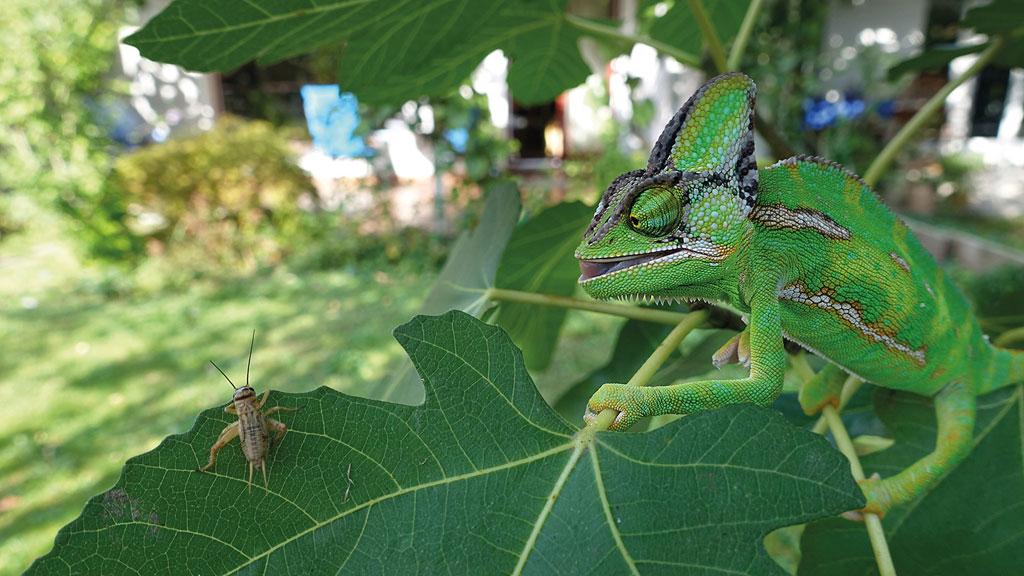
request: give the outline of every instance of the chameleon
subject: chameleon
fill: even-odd
[[[768,407],[781,393],[786,362],[784,338],[828,360],[827,366],[801,388],[799,401],[809,415],[829,404],[836,405],[846,372],[876,385],[932,397],[939,425],[935,450],[892,478],[871,477],[859,482],[867,503],[861,513],[883,514],[920,496],[971,452],[977,396],[1024,380],[1024,352],[998,348],[989,343],[965,298],[916,238],[861,179],[838,164],[816,157],[796,156],[759,170],[754,153],[755,82],[739,72],[712,77],[677,111],[653,147],[646,168],[621,174],[609,184],[575,254],[581,269],[579,283],[590,296],[601,299],[705,301],[729,306],[741,314],[748,325],[712,356],[715,366],[737,361],[750,367],[748,378],[701,381],[658,387],[605,383],[589,400],[585,417],[588,422],[606,408],[619,412],[610,429],[623,431],[644,416],[690,413],[743,402]]]

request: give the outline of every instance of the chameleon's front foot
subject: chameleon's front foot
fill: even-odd
[[[589,424],[600,412],[606,409],[612,409],[620,412],[608,430],[621,431],[628,429],[641,418],[655,413],[652,395],[655,389],[624,384],[605,384],[589,399],[587,410],[584,416],[585,422]]]

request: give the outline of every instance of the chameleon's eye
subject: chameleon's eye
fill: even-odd
[[[678,196],[669,189],[661,188],[651,188],[641,193],[634,202],[630,210],[629,221],[632,228],[638,232],[651,237],[659,237],[667,235],[677,227],[681,215],[683,211]]]

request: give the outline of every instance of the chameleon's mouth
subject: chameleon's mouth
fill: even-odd
[[[610,258],[579,259],[581,274],[578,282],[582,283],[620,271],[656,261],[674,261],[692,258],[711,263],[721,262],[729,255],[729,251],[720,246],[690,243],[686,246],[680,246],[649,253]]]
[[[629,268],[686,251],[692,255],[697,255],[683,248],[674,249],[639,255],[632,255],[614,258],[584,259],[579,260],[581,275],[578,282],[583,282],[625,269]]]

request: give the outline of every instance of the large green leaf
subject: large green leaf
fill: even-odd
[[[357,398],[324,388],[303,394],[271,394],[271,403],[306,408],[280,416],[291,429],[270,455],[270,488],[245,491],[245,461],[235,443],[223,450],[214,473],[193,473],[229,416],[217,408],[203,412],[191,432],[166,439],[153,451],[128,461],[114,488],[89,500],[81,516],[59,532],[53,551],[35,562],[27,573],[254,574],[488,574],[781,573],[764,552],[763,538],[770,530],[858,507],[862,502],[844,459],[820,437],[789,425],[778,413],[746,405],[695,414],[651,433],[634,435],[576,430],[550,409],[533,387],[518,351],[502,330],[456,311],[437,317],[418,317],[394,332],[422,375],[427,391],[424,405],[413,407]]]
[[[693,54],[700,54],[704,42],[701,31],[686,1],[679,0],[664,15],[653,22],[650,29],[650,35],[656,39]],[[702,4],[722,44],[727,45],[737,34],[750,4],[750,0],[703,0]]]
[[[949,64],[954,59],[966,55],[980,52],[990,46],[990,41],[966,46],[938,46],[927,50],[916,56],[903,60],[889,69],[888,73],[889,79],[896,79],[907,73],[940,68]]]
[[[1024,387],[1018,386],[980,397],[973,450],[967,459],[945,476],[933,490],[911,504],[894,509],[882,521],[897,571],[901,576],[946,574],[999,575],[1019,573],[1024,560],[1024,462],[1022,458],[1024,423],[1024,410],[1021,403]],[[879,416],[893,434],[896,443],[885,451],[862,458],[866,473],[879,472],[884,477],[898,473],[934,447],[936,438],[936,421],[930,399],[910,394],[876,388],[875,407]],[[810,524],[802,539],[803,558],[800,575],[858,576],[876,572],[874,558],[862,524],[836,519]]]
[[[415,0],[327,0],[315,3],[254,0],[243,2],[207,2],[203,0],[176,0],[125,42],[138,47],[145,57],[199,71],[227,71],[255,58],[264,64],[331,45],[343,49],[338,80],[342,90],[354,92],[363,102],[396,103],[421,96],[446,94],[468,78],[470,73],[488,53],[501,48],[510,59],[509,83],[516,99],[525,103],[546,101],[583,81],[590,72],[576,47],[581,32],[566,23],[566,0],[537,0],[529,2],[502,2],[495,0],[441,0],[426,2]]]
[[[485,310],[486,302],[481,292],[494,285],[495,276],[507,244],[519,219],[521,209],[520,192],[512,182],[498,182],[490,185],[485,206],[476,227],[472,232],[464,231],[457,238],[437,279],[419,310],[420,315],[437,315],[449,310],[461,310],[479,318]],[[385,377],[363,393],[364,397],[413,405],[423,402],[423,388],[410,359],[405,359]]]
[[[579,202],[568,202],[548,209],[518,227],[512,235],[497,271],[494,285],[499,288],[571,297],[576,288],[580,270],[573,253],[591,216],[592,209]],[[513,302],[502,302],[494,320],[509,333],[522,350],[527,366],[532,369],[541,370],[549,366],[566,312],[563,307],[539,306]]]
[[[977,33],[990,34],[1021,35],[1024,31],[1024,5],[1018,0],[993,0],[985,4],[973,6],[965,15],[962,23],[962,27],[974,29]]]

